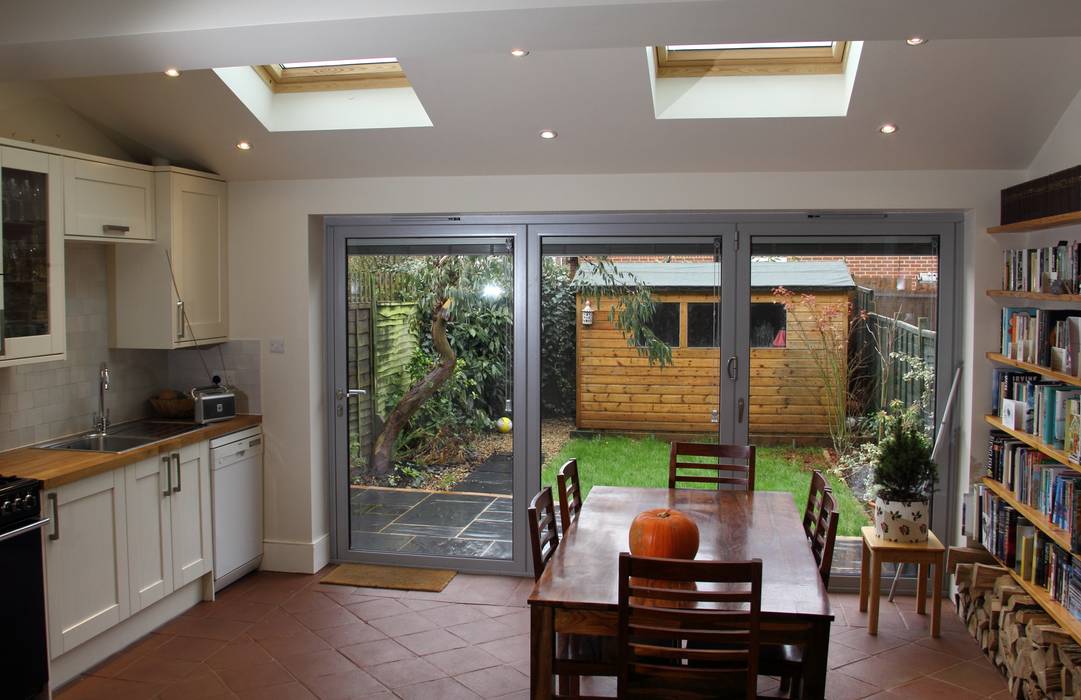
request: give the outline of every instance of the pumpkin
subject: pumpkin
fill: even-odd
[[[637,556],[643,556],[683,559],[695,559],[699,545],[699,531],[692,519],[677,510],[666,508],[658,508],[645,511],[636,516],[631,525],[629,533],[629,542],[630,552]]]

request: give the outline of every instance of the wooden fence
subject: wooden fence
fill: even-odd
[[[926,387],[924,379],[910,375],[919,362],[932,370],[936,367],[937,333],[929,327],[929,319],[919,318],[916,325],[874,313],[868,315],[869,321],[876,329],[877,335],[887,352],[875,353],[877,364],[875,375],[878,382],[885,382],[885,386],[879,385],[884,390],[874,393],[878,398],[877,408],[882,408],[894,400],[899,400],[906,406],[919,405]],[[930,421],[934,416],[924,416]]]

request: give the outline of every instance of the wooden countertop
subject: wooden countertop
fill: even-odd
[[[38,479],[44,481],[44,489],[49,489],[121,467],[191,444],[204,441],[261,424],[263,418],[259,415],[243,415],[224,421],[210,424],[202,428],[120,453],[104,453],[84,451],[58,450],[27,447],[0,453],[0,475]]]

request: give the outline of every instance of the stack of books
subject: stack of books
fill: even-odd
[[[1003,251],[1003,266],[1002,289],[1009,291],[1066,294],[1074,294],[1078,292],[1077,282],[1081,267],[1081,245],[1076,241],[1061,241],[1055,245],[1043,248],[1023,249],[1008,249]]]
[[[1081,349],[1081,316],[1070,310],[1049,310],[1024,307],[1003,307],[1001,317],[1001,334],[1000,351],[1002,355],[1014,360],[1037,365],[1074,376],[1079,376],[1078,354]]]
[[[987,463],[987,475],[1002,484],[1014,494],[1018,501],[1044,514],[1051,523],[1072,533],[1075,525],[1075,499],[1081,498],[1081,487],[1077,486],[1081,473],[1058,463],[1049,461],[1039,452],[999,431],[993,431],[989,443]]]
[[[1045,380],[1038,374],[996,368],[993,372],[992,395],[992,409],[1006,428],[1031,434],[1053,448],[1068,451],[1077,444],[1078,413],[1081,413],[1081,387]]]

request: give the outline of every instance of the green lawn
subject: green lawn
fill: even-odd
[[[577,458],[585,497],[594,484],[618,486],[667,487],[669,443],[651,438],[635,439],[624,437],[600,437],[590,439],[572,438],[555,457],[542,468],[541,484],[556,487],[557,468],[568,459]],[[826,469],[825,458],[820,448],[761,447],[757,451],[755,489],[762,491],[787,491],[793,494],[795,504],[801,509],[805,504],[813,468]],[[859,527],[869,523],[868,516],[848,487],[839,477],[826,473],[841,511],[838,534],[845,536],[860,536]]]

